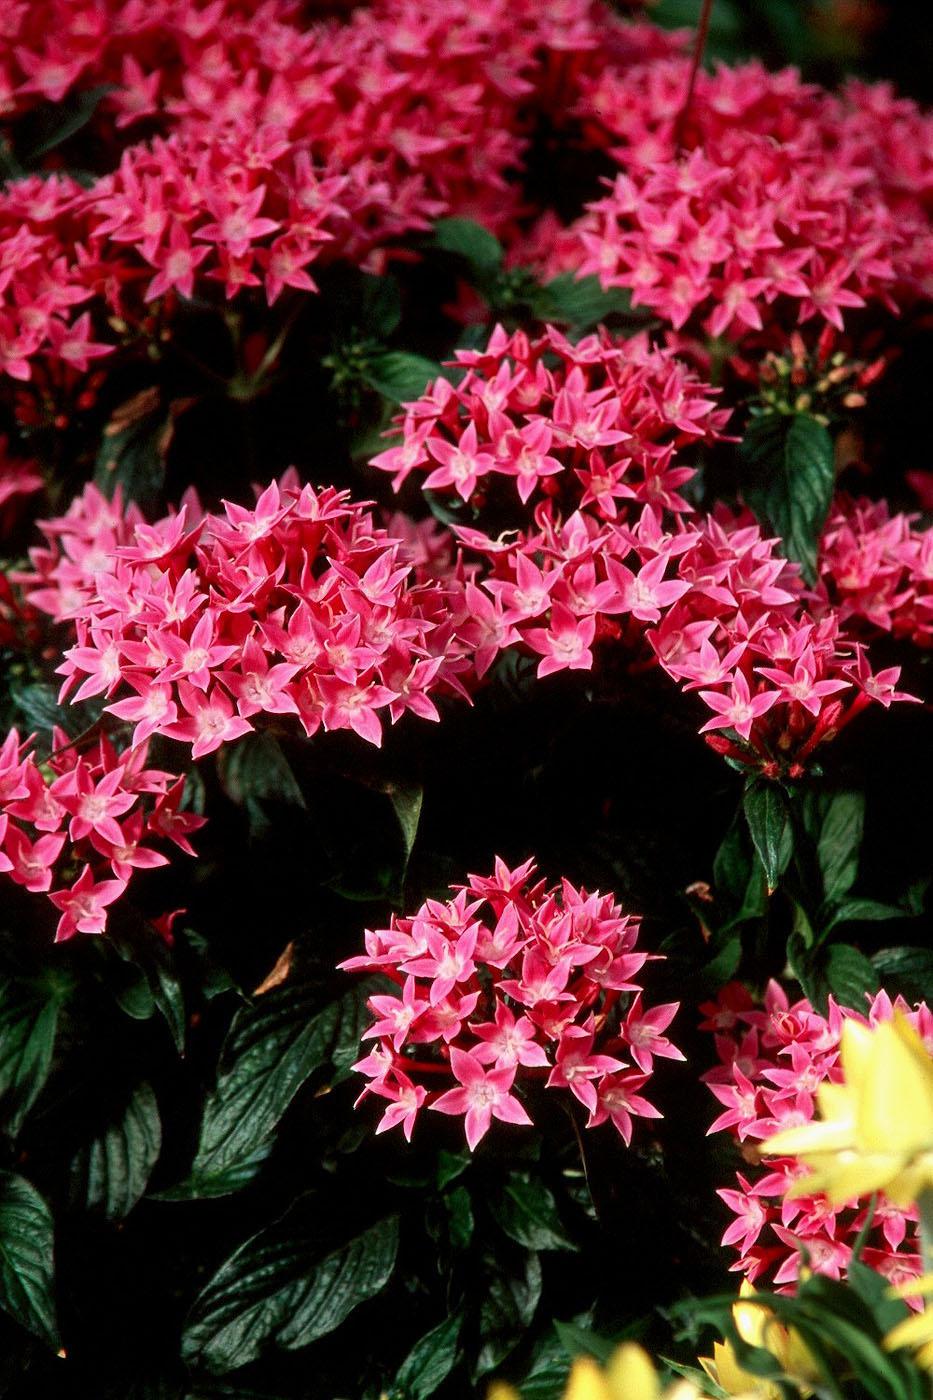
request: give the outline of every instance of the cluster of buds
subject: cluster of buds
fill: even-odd
[[[400,1124],[408,1140],[422,1107],[463,1117],[468,1146],[473,1151],[495,1119],[529,1126],[528,1101],[514,1091],[539,1078],[545,1087],[569,1091],[588,1112],[588,1128],[609,1121],[629,1144],[635,1117],[657,1118],[661,1114],[641,1095],[657,1056],[684,1058],[664,1033],[678,1009],[677,1003],[645,1008],[637,977],[650,955],[635,949],[640,919],[624,914],[611,895],[590,894],[565,880],[551,888],[536,876],[531,859],[512,871],[498,858],[491,877],[472,876],[450,901],[428,900],[412,917],[393,917],[389,927],[365,933],[366,953],[340,964],[347,971],[378,972],[396,984],[397,994],[371,996],[368,1005],[375,1019],[363,1038],[377,1043],[355,1067],[369,1079],[361,1099],[372,1093],[389,1101],[377,1133]]]
[[[869,362],[848,357],[845,350],[833,348],[839,337],[834,327],[828,325],[823,328],[814,347],[810,347],[800,332],[795,330],[789,336],[786,349],[782,352],[768,351],[758,363],[750,363],[734,355],[730,362],[737,374],[755,384],[757,389],[755,410],[761,413],[784,413],[806,412],[826,426],[844,411],[854,411],[865,406],[867,389],[884,373],[888,359],[883,355]]]

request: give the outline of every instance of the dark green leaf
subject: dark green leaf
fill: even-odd
[[[402,309],[399,287],[395,278],[388,274],[377,276],[361,274],[361,286],[359,304],[361,319],[360,329],[380,339],[388,338],[397,328],[401,319]]]
[[[518,1243],[531,1250],[576,1249],[576,1245],[568,1237],[560,1221],[553,1195],[549,1189],[537,1179],[524,1174],[512,1173],[509,1181],[492,1200],[491,1207],[494,1216],[504,1232]]]
[[[387,793],[394,809],[402,837],[403,853],[402,880],[405,875],[417,834],[420,820],[423,798],[423,788],[419,785],[399,785],[387,787]]]
[[[891,1286],[890,1281],[857,1259],[850,1259],[845,1267],[848,1283],[872,1312],[875,1324],[882,1333],[886,1333],[910,1314],[910,1309],[904,1300],[891,1297]]]
[[[436,223],[433,234],[435,245],[449,253],[462,257],[474,272],[487,276],[501,268],[503,257],[503,247],[496,237],[476,222],[465,218],[454,217],[442,219]]]
[[[274,1142],[270,1139],[260,1144],[251,1155],[222,1170],[203,1173],[192,1172],[190,1177],[178,1185],[150,1195],[150,1199],[168,1202],[213,1199],[238,1192],[255,1179],[272,1150]]]
[[[842,902],[833,912],[823,931],[827,933],[841,923],[855,921],[877,922],[908,917],[908,912],[900,907],[868,899],[853,898]]]
[[[452,1247],[456,1250],[465,1250],[472,1240],[475,1224],[470,1193],[460,1185],[444,1195],[443,1202],[447,1217],[448,1238]]]
[[[824,895],[827,901],[838,901],[850,888],[856,878],[864,820],[864,796],[860,793],[849,791],[834,794],[830,800],[824,816],[818,842],[818,858],[824,886]]]
[[[806,413],[781,414],[770,413],[752,420],[740,449],[744,464],[743,487],[745,498],[765,529],[773,530],[781,537],[787,557],[798,562],[807,581],[815,582],[818,539],[827,515],[834,484],[834,450],[832,438],[824,425]]]
[[[192,1169],[192,1179],[230,1179],[230,1170],[254,1158],[309,1075],[338,1055],[340,1073],[346,1070],[348,1057],[358,1051],[361,1010],[367,987],[357,986],[321,1010],[318,989],[312,984],[285,982],[236,1014],[223,1048],[218,1083],[205,1104],[198,1150]]]
[[[540,319],[565,325],[582,332],[589,330],[613,315],[631,316],[632,312],[630,291],[622,288],[602,289],[597,276],[578,278],[571,273],[565,273],[551,280],[539,289],[533,299],[533,310]]]
[[[23,153],[23,160],[29,166],[33,165],[87,125],[93,116],[102,98],[115,89],[112,84],[105,84],[69,94],[62,100],[48,106],[34,116],[31,137]]]
[[[150,1084],[143,1082],[136,1088],[120,1120],[109,1127],[79,1152],[72,1162],[72,1198],[90,1211],[101,1211],[110,1221],[126,1217],[143,1194],[161,1149],[161,1123],[157,1101]]]
[[[462,1324],[462,1315],[455,1314],[437,1325],[416,1343],[397,1372],[393,1388],[395,1394],[406,1400],[426,1400],[433,1395],[452,1370],[457,1360],[459,1335]]]
[[[899,989],[905,987],[911,1000],[933,1000],[933,950],[924,947],[900,946],[880,950],[873,955],[871,960],[880,979],[885,986],[895,983]]]
[[[742,942],[738,936],[733,936],[726,941],[716,954],[702,969],[703,980],[712,988],[717,989],[733,978],[738,969],[742,955]]]
[[[235,803],[242,804],[249,799],[269,799],[304,808],[305,800],[293,771],[277,739],[269,732],[255,731],[244,736],[236,744],[224,746],[218,758],[218,768],[225,791]]]
[[[472,1157],[469,1152],[453,1153],[442,1148],[438,1154],[436,1176],[437,1187],[441,1189],[461,1175],[471,1163]]]
[[[12,1172],[0,1170],[0,1305],[7,1314],[53,1349],[59,1346],[54,1295],[54,1231],[52,1215],[44,1200],[28,1181]]]
[[[60,1010],[71,989],[71,978],[65,973],[48,972],[44,977],[16,979],[8,978],[0,980],[0,1119],[9,1135],[16,1137],[25,1118],[45,1084],[51,1064]]]
[[[393,402],[402,403],[417,399],[423,394],[429,383],[442,375],[443,371],[439,364],[420,355],[396,350],[388,350],[369,357],[360,372],[364,381]]]
[[[474,1379],[478,1380],[499,1365],[523,1337],[535,1313],[541,1296],[542,1280],[540,1263],[535,1253],[527,1252],[520,1268],[513,1273],[499,1256],[487,1256],[485,1263],[485,1280],[479,1319],[481,1343],[473,1368]]]
[[[841,1004],[864,1012],[866,1005],[866,994],[877,992],[879,985],[877,972],[871,961],[856,948],[845,944],[836,944],[830,948],[826,960],[825,973],[830,989]]]
[[[95,482],[109,498],[119,484],[124,497],[144,505],[154,505],[159,501],[165,482],[167,452],[173,432],[173,414],[163,406],[158,389],[146,389],[120,407],[103,431],[95,467]]]
[[[186,1362],[220,1374],[250,1363],[269,1345],[293,1351],[336,1329],[357,1306],[381,1290],[393,1270],[398,1242],[397,1218],[383,1220],[345,1245],[322,1257],[316,1256],[314,1237],[288,1217],[248,1240],[224,1263],[195,1301],[182,1339],[182,1355]]]
[[[776,784],[760,778],[753,778],[747,783],[743,800],[744,812],[751,836],[764,870],[769,891],[775,889],[792,853],[791,843],[787,840],[788,814],[786,799],[783,790]]]
[[[164,1018],[178,1052],[184,1051],[186,1028],[186,1013],[183,995],[176,971],[172,950],[152,927],[141,920],[136,924],[124,919],[118,927],[108,931],[107,946],[113,948],[120,958],[132,966],[134,973],[141,973],[147,981],[152,1000]],[[128,1014],[137,1015],[142,1013],[145,1002],[138,994],[133,994]]]
[[[590,1330],[568,1322],[554,1321],[554,1329],[568,1356],[572,1359],[582,1355],[592,1356],[600,1362],[606,1362],[615,1350],[616,1342],[601,1337]]]

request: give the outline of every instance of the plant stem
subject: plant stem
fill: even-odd
[[[674,136],[674,156],[678,156],[683,148],[683,141],[692,103],[698,71],[701,63],[708,36],[713,0],[703,0],[698,26],[685,101],[677,120]]]

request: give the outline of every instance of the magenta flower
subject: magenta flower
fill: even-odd
[[[474,1150],[491,1125],[493,1117],[505,1122],[522,1125],[530,1125],[531,1121],[519,1100],[509,1092],[515,1077],[515,1067],[504,1067],[485,1071],[475,1055],[453,1048],[450,1053],[451,1068],[460,1086],[446,1092],[428,1106],[435,1110],[449,1115],[464,1113],[466,1138],[470,1151]]]
[[[77,880],[69,889],[54,892],[49,895],[51,902],[62,911],[55,935],[55,942],[65,941],[78,932],[93,934],[103,933],[107,920],[106,908],[123,894],[127,883],[121,879],[95,882],[90,865],[85,865]]]

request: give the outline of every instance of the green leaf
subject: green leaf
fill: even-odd
[[[224,788],[231,800],[241,805],[251,799],[268,799],[303,808],[307,804],[290,764],[275,736],[265,731],[255,731],[246,735],[233,745],[224,745],[218,758],[218,771]]]
[[[53,1286],[54,1278],[54,1229],[52,1215],[45,1201],[28,1181],[11,1171],[0,1171],[0,1305],[7,1314],[54,1350],[59,1347]]]
[[[568,1322],[555,1321],[553,1325],[556,1333],[567,1355],[572,1359],[578,1356],[591,1356],[602,1363],[607,1362],[617,1345],[614,1341],[602,1338],[590,1330]]]
[[[107,947],[112,949],[138,973],[142,974],[147,981],[152,1001],[163,1017],[179,1054],[184,1052],[186,1028],[186,1012],[183,994],[176,972],[172,950],[150,925],[141,920],[137,924],[124,919],[118,928],[108,930]],[[131,994],[130,1005],[123,1008],[132,1016],[144,1015],[145,999],[136,994]]]
[[[442,1149],[438,1153],[436,1173],[436,1185],[441,1189],[461,1175],[471,1163],[472,1156],[469,1152],[455,1153]]]
[[[879,1331],[885,1333],[910,1314],[910,1309],[904,1300],[890,1297],[890,1281],[854,1257],[846,1263],[847,1282],[871,1311]]]
[[[863,832],[865,803],[863,794],[851,791],[835,793],[830,800],[824,817],[817,846],[818,860],[823,879],[824,895],[827,901],[838,901],[849,890],[857,875],[859,855]]]
[[[775,531],[781,538],[787,557],[798,562],[807,581],[815,583],[818,542],[828,511],[834,484],[834,448],[832,439],[825,426],[806,413],[781,414],[769,413],[752,420],[739,450],[744,465],[743,488],[745,499],[765,529]]]
[[[747,783],[743,800],[743,807],[750,834],[764,869],[769,893],[775,889],[792,853],[792,843],[787,839],[788,823],[787,803],[783,790],[776,784],[761,778],[752,778]]]
[[[543,1183],[524,1174],[512,1173],[510,1179],[499,1194],[493,1197],[491,1204],[492,1213],[502,1229],[519,1244],[531,1250],[574,1250],[578,1247],[568,1237],[560,1221],[553,1194]]]
[[[158,389],[152,388],[142,391],[120,406],[103,430],[95,466],[95,482],[109,498],[120,485],[124,498],[145,505],[158,505],[165,482],[168,449],[173,435],[175,412],[164,406]],[[182,400],[175,411],[186,406]]]
[[[57,698],[57,687],[40,682],[34,682],[23,685],[12,684],[10,688],[10,698],[29,731],[40,730],[47,733],[57,726],[74,736],[82,726],[75,724],[76,716],[74,707],[67,705],[59,705]]]
[[[727,940],[712,959],[702,967],[702,976],[705,982],[710,988],[718,989],[733,978],[737,971],[742,958],[742,941],[737,935]]]
[[[898,989],[906,989],[905,994],[912,1000],[933,1000],[933,950],[924,947],[900,946],[880,950],[873,955],[871,960],[882,983],[887,987],[894,982]]]
[[[443,1204],[447,1217],[447,1229],[449,1242],[455,1250],[465,1250],[472,1240],[475,1224],[470,1194],[462,1185],[443,1195]]]
[[[390,274],[378,275],[360,274],[360,286],[358,306],[361,322],[360,329],[383,340],[396,330],[401,320],[402,308],[400,291],[397,280]]]
[[[224,1373],[254,1361],[267,1346],[296,1350],[335,1330],[356,1307],[380,1291],[392,1273],[398,1245],[398,1223],[395,1217],[385,1219],[335,1251],[316,1257],[316,1238],[290,1213],[275,1225],[248,1240],[223,1264],[194,1303],[182,1339],[182,1359],[214,1373]]]
[[[453,217],[439,220],[434,227],[433,240],[436,246],[449,253],[462,257],[476,273],[486,276],[497,271],[502,265],[504,250],[498,239],[478,223],[465,218]]]
[[[104,84],[67,95],[64,99],[41,109],[34,117],[31,137],[22,154],[22,159],[27,166],[33,165],[74,135],[90,122],[102,98],[115,89],[113,84]]]
[[[418,399],[424,392],[429,383],[443,375],[441,365],[418,354],[394,350],[387,350],[370,356],[360,370],[361,377],[368,385],[394,402],[401,403]]]
[[[479,1325],[481,1344],[473,1368],[473,1380],[478,1380],[499,1365],[523,1337],[534,1315],[541,1297],[542,1279],[540,1263],[535,1252],[526,1252],[522,1266],[513,1273],[500,1257],[485,1256],[485,1282],[481,1295]]]
[[[854,947],[844,944],[836,944],[830,948],[826,959],[825,974],[830,988],[837,1000],[846,1006],[861,1011],[865,1010],[867,994],[878,992],[879,984],[877,972],[870,959]]]
[[[91,1211],[101,1211],[108,1220],[124,1219],[142,1196],[161,1149],[161,1123],[157,1100],[150,1085],[144,1081],[136,1088],[120,1120],[110,1126],[77,1154],[72,1163],[72,1199]]]
[[[309,1076],[338,1054],[341,1074],[351,1053],[356,1054],[367,987],[361,984],[321,1010],[318,990],[314,984],[285,982],[236,1014],[223,1047],[217,1084],[205,1103],[198,1150],[192,1169],[192,1179],[230,1180],[229,1171],[253,1159]]]
[[[453,1369],[457,1359],[459,1336],[462,1324],[462,1315],[454,1314],[443,1321],[425,1335],[415,1344],[396,1374],[393,1392],[406,1400],[426,1400],[434,1394]]]
[[[869,899],[853,898],[842,902],[833,912],[823,931],[824,935],[841,923],[856,921],[878,922],[909,917],[908,911],[898,906],[887,904]]]
[[[167,1202],[174,1202],[213,1199],[238,1192],[254,1180],[272,1151],[273,1141],[269,1139],[261,1144],[251,1155],[222,1170],[204,1173],[193,1172],[185,1181],[156,1193],[150,1193],[149,1199]]]
[[[51,1065],[61,1007],[73,986],[67,973],[50,973],[45,976],[27,979],[4,978],[0,983],[0,1120],[12,1138],[18,1134],[26,1117],[46,1082]]]
[[[404,880],[413,847],[417,836],[423,801],[423,788],[416,784],[409,785],[391,784],[386,790],[394,810],[402,837],[403,847],[403,860],[401,878]]]
[[[576,277],[573,273],[565,273],[551,280],[538,290],[532,300],[533,311],[540,319],[563,324],[582,332],[589,330],[613,315],[632,316],[631,293],[625,288],[602,289],[597,276]]]

